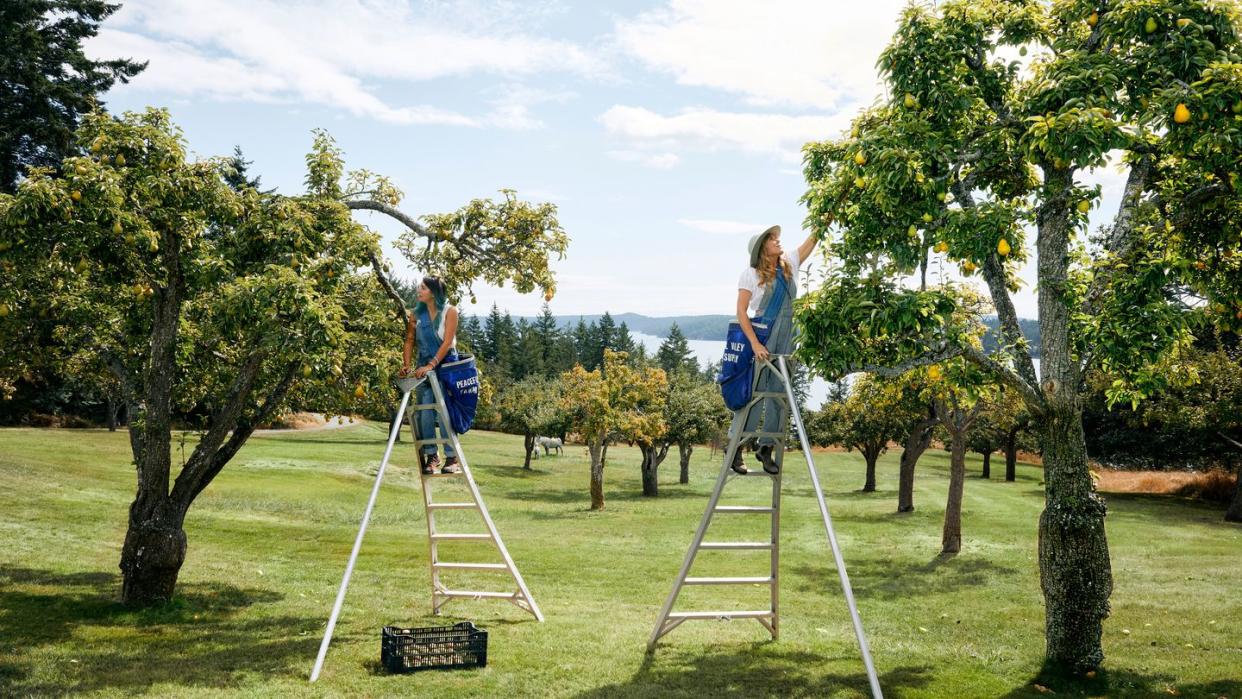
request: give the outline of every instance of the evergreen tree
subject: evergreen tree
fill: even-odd
[[[485,361],[491,364],[496,364],[499,353],[499,349],[503,341],[502,317],[495,302],[483,326],[483,341],[480,347],[480,352]]]
[[[593,323],[594,336],[591,349],[593,365],[599,367],[603,367],[603,356],[604,352],[615,348],[616,336],[618,331],[615,322],[610,313],[606,311],[600,319],[597,324]]]
[[[656,363],[670,376],[681,373],[698,373],[699,367],[690,349],[687,339],[677,324],[673,323],[669,331],[668,337],[662,342],[655,356]]]
[[[464,351],[474,354],[479,359],[483,359],[479,355],[480,349],[485,343],[483,327],[477,315],[472,315],[464,318],[459,324],[458,339],[459,347]]]
[[[18,181],[29,166],[57,166],[63,158],[81,152],[73,137],[81,116],[100,105],[98,97],[109,90],[118,79],[124,84],[148,65],[127,60],[92,61],[83,53],[82,42],[97,35],[100,23],[118,9],[119,5],[99,1],[63,0],[4,0],[0,5],[0,46],[4,47],[0,60],[0,192],[14,192]]]
[[[253,162],[245,159],[242,149],[239,145],[235,145],[233,155],[227,159],[230,169],[225,170],[223,176],[224,181],[235,191],[240,191],[248,187],[256,190],[263,194],[272,194],[277,190],[273,188],[265,191],[261,189],[261,176],[249,177],[249,169]]]
[[[612,344],[608,347],[615,351],[626,352],[632,355],[635,351],[635,341],[629,331],[627,324],[622,322],[617,329]]]

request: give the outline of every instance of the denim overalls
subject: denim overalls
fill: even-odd
[[[763,319],[768,323],[770,330],[765,346],[772,355],[793,353],[794,331],[792,313],[792,303],[797,294],[796,269],[792,271],[792,277],[785,281],[783,270],[778,266],[777,275],[770,284],[759,305],[765,312]],[[785,433],[787,416],[782,403],[773,398],[765,397],[752,409],[743,430],[749,432],[757,431],[762,417],[763,431]],[[755,388],[755,392],[773,392],[784,393],[784,384],[768,365],[757,366],[759,375]],[[769,307],[774,293],[784,293],[778,308],[773,312]],[[772,445],[777,441],[769,436],[758,440],[759,445]],[[735,420],[742,413],[738,411],[735,415]],[[794,369],[790,363],[791,374]]]
[[[428,310],[424,307],[417,315],[416,334],[418,353],[418,366],[424,366],[433,360],[443,341],[437,333],[437,324],[431,320]],[[422,440],[434,438],[436,424],[441,421],[437,410],[417,410],[418,414],[416,439]],[[421,405],[435,404],[434,394],[429,381],[434,379],[429,375],[427,380],[417,385],[416,392],[416,404]],[[435,455],[438,447],[434,444],[426,444],[420,449],[425,456]],[[455,347],[450,349],[441,364],[457,360]],[[455,453],[451,443],[446,442],[444,446],[446,459],[454,457]],[[445,425],[440,424],[440,438],[449,439]],[[445,309],[439,309],[439,314],[445,313]]]

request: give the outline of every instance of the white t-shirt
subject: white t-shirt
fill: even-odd
[[[760,284],[757,269],[748,266],[741,275],[738,282],[738,290],[747,290],[751,292],[749,304],[749,310],[752,317],[761,312],[760,304],[768,288]],[[801,261],[798,257],[797,248],[784,251],[782,257],[791,267],[796,276]]]

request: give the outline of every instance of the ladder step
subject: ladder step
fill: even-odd
[[[506,599],[515,599],[520,597],[520,593],[516,591],[512,592],[498,592],[476,591],[452,590],[437,590],[432,594],[442,597],[455,597],[476,599],[481,598]]]
[[[418,440],[414,441],[416,446],[449,444],[451,443],[451,439],[441,438],[435,438],[437,439]]]
[[[769,576],[763,577],[686,577],[683,584],[690,585],[716,585],[739,584],[773,584],[776,578]]]
[[[772,474],[765,471],[760,467],[756,468],[749,468],[746,474],[740,474],[731,471],[730,477],[766,477],[771,478],[777,476],[779,474]]]
[[[774,513],[774,508],[767,506],[717,506],[713,512],[728,513]]]
[[[673,612],[669,613],[667,618],[672,619],[719,619],[724,620],[750,618],[767,618],[776,616],[772,610],[757,610],[755,611],[716,611],[694,612]]]
[[[444,473],[422,474],[423,479],[434,478],[456,478],[464,476],[463,472],[459,472],[455,473]]]
[[[769,542],[704,542],[699,545],[699,550],[772,550],[773,544]]]
[[[492,541],[490,534],[449,534],[437,533],[430,536],[432,541]]]
[[[762,398],[766,397],[773,398],[788,398],[784,392],[752,392],[752,397],[757,397]]]
[[[427,505],[427,509],[432,510],[453,510],[474,509],[478,509],[478,506],[472,502],[457,502],[453,503],[430,503]]]
[[[416,410],[435,410],[439,407],[434,403],[428,404],[420,404],[412,406],[411,405],[411,409]]]
[[[466,570],[508,570],[507,564],[501,563],[482,563],[438,562],[433,564],[433,568],[443,569]]]

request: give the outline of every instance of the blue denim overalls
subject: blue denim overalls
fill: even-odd
[[[771,312],[768,308],[773,294],[780,292],[784,286],[783,299],[773,317],[764,316],[763,320],[769,324],[770,332],[765,346],[772,355],[793,353],[794,330],[792,315],[792,303],[797,294],[796,269],[792,271],[792,278],[784,280],[783,270],[778,267],[776,276],[770,284],[759,305],[767,313]],[[782,403],[773,398],[763,398],[756,407],[752,409],[743,430],[749,432],[757,431],[762,417],[763,431],[782,433],[786,431],[786,412]],[[756,367],[760,373],[755,387],[755,392],[773,392],[784,393],[784,384],[767,364]],[[776,440],[768,436],[758,440],[758,445],[773,445]],[[741,412],[735,413],[735,422]]]
[[[437,333],[437,323],[431,320],[428,310],[424,307],[417,315],[416,333],[418,358],[418,366],[424,366],[433,360],[443,341]],[[416,439],[434,439],[435,427],[441,421],[437,410],[418,410]],[[417,385],[416,392],[416,404],[421,405],[435,404],[433,389],[427,381],[434,380],[429,376],[427,380]],[[428,457],[437,453],[437,447],[433,444],[428,444],[421,447],[421,452]],[[458,358],[454,347],[444,357],[441,364],[454,361]],[[444,446],[446,458],[454,457],[455,453],[451,444],[447,442]],[[446,427],[440,423],[440,438],[448,439]],[[436,320],[445,310],[440,308]]]

